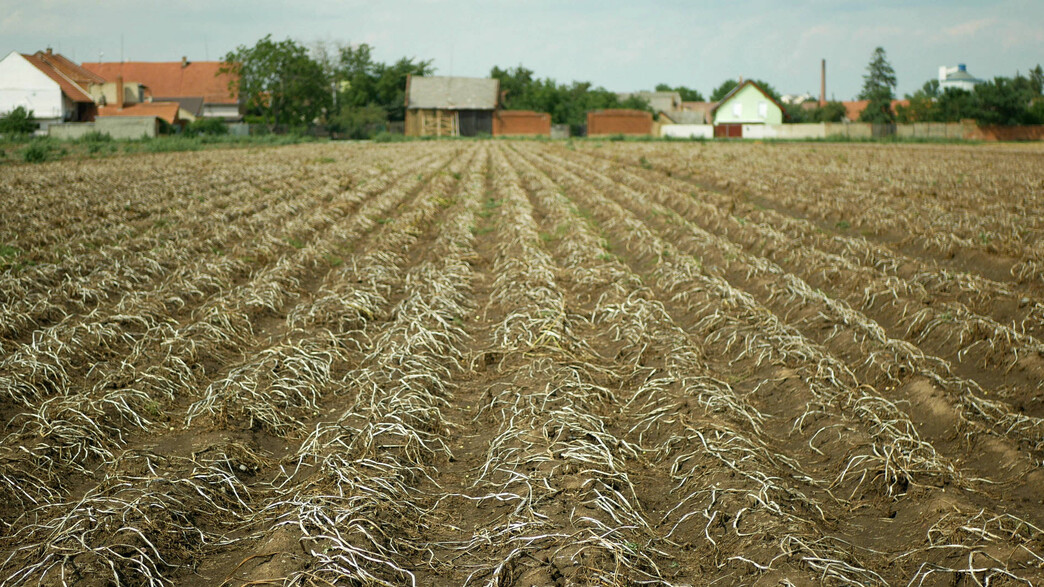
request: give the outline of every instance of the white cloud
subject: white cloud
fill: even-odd
[[[984,18],[965,22],[944,29],[944,33],[951,37],[967,37],[975,35],[979,31],[996,23],[998,19],[992,18]]]

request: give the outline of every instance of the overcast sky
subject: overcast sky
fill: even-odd
[[[912,92],[937,75],[939,65],[965,64],[976,77],[1010,76],[1044,62],[1044,0],[955,1],[755,0],[728,1],[634,0],[314,0],[168,0],[0,0],[0,57],[13,50],[28,53],[50,46],[77,61],[132,61],[217,60],[238,45],[251,45],[266,34],[310,44],[318,41],[371,44],[379,61],[392,61],[404,56],[432,59],[439,75],[487,76],[492,66],[524,65],[540,76],[562,81],[585,80],[615,91],[650,89],[659,82],[693,87],[706,94],[726,79],[741,76],[766,80],[782,93],[819,92],[820,59],[827,59],[827,97],[851,100],[858,92],[873,48],[883,46],[898,76],[898,95]]]

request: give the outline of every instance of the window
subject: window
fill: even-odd
[[[732,105],[732,112],[733,116],[737,118],[742,117],[742,103],[737,102]]]
[[[758,111],[759,117],[763,119],[767,118],[768,112],[768,105],[766,101],[761,101],[758,106]]]

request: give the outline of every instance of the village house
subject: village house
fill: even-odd
[[[125,87],[141,87],[141,96],[137,102],[178,102],[180,115],[184,118],[213,118],[231,122],[242,120],[238,95],[232,74],[220,72],[222,62],[213,61],[193,62],[183,57],[181,61],[167,62],[106,62],[84,63],[83,67],[112,84],[122,80]]]
[[[95,102],[90,93],[91,84],[105,83],[103,79],[49,49],[31,54],[10,53],[0,61],[0,116],[20,107],[31,110],[44,131],[49,125],[65,122],[81,122],[93,120],[97,113]]]
[[[744,124],[781,125],[784,117],[783,107],[752,80],[747,80],[740,83],[710,110],[709,114],[714,127],[714,136],[726,138],[743,138],[742,128]]]
[[[448,77],[442,76],[420,77],[411,75],[407,77],[405,103],[406,109],[405,132],[406,136],[475,136],[479,134],[494,135],[494,115],[499,105],[499,80],[487,78]]]

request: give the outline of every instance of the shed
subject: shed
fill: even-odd
[[[748,80],[739,84],[711,109],[709,113],[715,128],[715,137],[742,138],[742,125],[759,124],[778,125],[783,123],[783,107],[752,80]]]
[[[587,136],[623,134],[628,135],[652,135],[653,122],[651,113],[646,111],[625,109],[607,109],[587,113]]]
[[[405,104],[406,108],[405,135],[410,136],[475,136],[480,133],[492,135],[494,131],[493,119],[499,102],[499,80],[490,78],[473,78],[440,76],[420,77],[409,75],[407,79]]]
[[[493,123],[493,136],[551,136],[551,115],[547,113],[519,110],[515,111],[499,110],[494,114]]]

